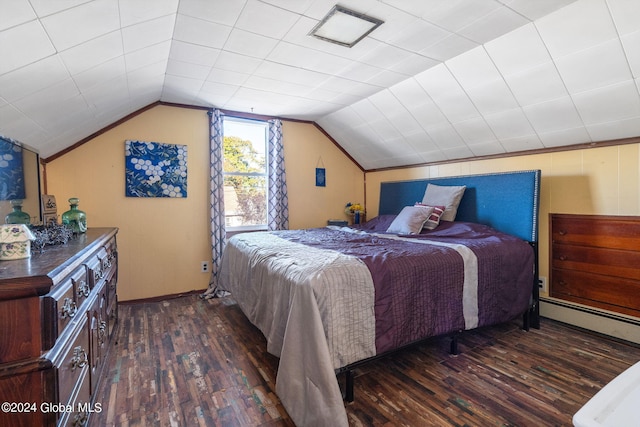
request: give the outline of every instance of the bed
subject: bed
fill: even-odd
[[[346,395],[352,397],[351,369],[359,364],[428,338],[500,323],[522,316],[524,328],[539,327],[537,246],[540,170],[381,183],[379,215],[359,226],[249,233],[232,236],[226,245],[219,275],[219,286],[230,293],[250,321],[261,330],[267,341],[267,351],[280,358],[275,391],[297,426],[348,426],[343,396],[335,374],[347,371]],[[458,197],[450,207],[452,193]]]

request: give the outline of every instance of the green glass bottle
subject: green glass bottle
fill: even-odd
[[[30,215],[27,213],[22,211],[22,206],[23,200],[10,200],[13,209],[5,218],[5,224],[21,224],[30,225]]]
[[[70,205],[70,209],[62,214],[62,224],[70,227],[76,233],[85,233],[87,229],[86,213],[78,209],[79,198],[70,198],[68,200]]]

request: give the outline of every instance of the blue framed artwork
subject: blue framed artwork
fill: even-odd
[[[316,174],[315,172],[316,180],[316,186],[323,187],[327,186],[326,185],[326,172],[325,168],[316,168]]]
[[[158,197],[183,198],[187,197],[187,145],[166,144],[157,142],[151,142],[127,140],[125,144],[125,184],[127,197]]]
[[[0,137],[0,200],[10,200],[25,199],[25,181],[22,152],[22,148],[20,145],[13,143],[9,140]]]

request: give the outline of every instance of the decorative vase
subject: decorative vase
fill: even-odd
[[[30,225],[30,215],[27,213],[22,211],[22,205],[23,201],[18,199],[9,201],[12,205],[13,211],[6,215],[5,220],[5,224],[21,224]]]
[[[70,198],[68,200],[70,205],[70,209],[62,214],[62,224],[69,226],[75,233],[85,233],[87,229],[86,217],[86,213],[78,209],[79,198]]]
[[[354,216],[353,224],[360,224],[360,211],[355,211]]]

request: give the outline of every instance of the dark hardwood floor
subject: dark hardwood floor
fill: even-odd
[[[576,329],[544,318],[540,330],[522,331],[518,322],[467,332],[459,338],[459,356],[449,356],[449,338],[441,337],[359,367],[356,372],[355,401],[346,405],[350,426],[570,426],[573,414],[606,383],[640,359],[640,347]],[[92,415],[91,426],[293,426],[274,391],[278,359],[267,353],[264,337],[247,320],[231,298],[202,300],[196,294],[159,302],[120,305],[117,343],[110,352],[106,376],[101,384],[98,397],[103,404],[103,412]]]

